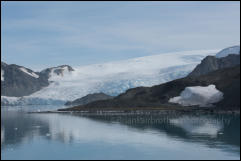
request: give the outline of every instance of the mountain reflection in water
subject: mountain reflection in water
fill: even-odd
[[[55,159],[64,158],[63,155],[69,156],[76,156],[74,159],[83,157],[83,159],[103,159],[107,158],[136,159],[156,159],[162,156],[166,159],[185,158],[191,159],[195,157],[207,159],[211,158],[215,159],[219,158],[238,159],[240,155],[240,115],[230,114],[216,114],[212,115],[188,114],[176,114],[150,115],[96,115],[82,116],[78,114],[28,114],[22,111],[16,110],[11,110],[1,109],[1,149],[2,159],[9,159],[10,154],[18,155],[17,150],[21,149],[25,145],[38,145],[38,140],[43,140],[53,144],[57,143],[68,147],[68,153],[63,151],[56,156],[52,154],[46,154],[46,157]],[[90,146],[91,148],[99,146],[103,154],[103,158],[97,155],[97,151],[90,150],[91,155],[84,157],[76,154],[76,148],[71,147],[75,145],[82,146],[80,145]],[[105,146],[111,146],[113,151],[113,157],[109,152],[104,150]],[[121,156],[114,156],[117,152],[124,152]],[[46,152],[49,146],[46,145]],[[201,153],[205,151],[205,156]],[[94,158],[95,153],[98,158]],[[75,155],[71,155],[72,151]],[[27,149],[33,151],[34,149]]]

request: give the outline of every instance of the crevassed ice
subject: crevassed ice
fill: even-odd
[[[101,64],[97,64],[85,66],[75,67],[73,72],[65,76],[60,79],[55,79],[55,82],[49,86],[37,92],[32,95],[34,97],[48,98],[52,98],[66,100],[71,100],[79,98],[91,93],[100,92],[104,92],[108,94],[115,95],[119,94],[130,88],[141,86],[150,86],[162,83],[178,78],[186,76],[190,72],[194,69],[197,64],[207,55],[215,55],[218,50],[210,50],[206,51],[193,51],[183,52],[169,53],[157,55],[138,58],[122,61],[113,62]]]
[[[62,105],[66,102],[65,101],[52,99],[51,98],[47,98],[31,97],[15,97],[1,96],[1,105],[4,106],[13,106],[30,105],[54,105],[52,104],[57,105]]]

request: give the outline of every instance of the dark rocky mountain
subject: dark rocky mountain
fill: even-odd
[[[70,106],[83,105],[96,101],[102,100],[106,100],[114,98],[113,96],[110,96],[103,93],[93,93],[95,94],[90,94],[81,98],[77,99],[76,100],[67,102],[65,105]]]
[[[27,68],[13,64],[11,65],[1,62],[1,96],[10,96],[19,97],[29,95],[39,90],[44,87],[50,85],[46,76],[39,73],[33,71]]]
[[[65,69],[70,71],[74,70],[71,67],[66,65],[57,67],[50,68],[46,69],[41,72],[34,72],[33,70],[20,66],[13,64],[9,65],[3,62],[1,62],[1,96],[4,96],[19,97],[31,95],[33,93],[38,91],[44,87],[48,86],[50,84],[49,80],[50,76],[51,71],[52,72],[58,75],[63,75],[63,73]]]
[[[240,64],[240,55],[232,54],[229,55],[225,57],[218,58],[214,56],[208,56],[202,60],[201,64],[200,64],[188,75],[191,77],[195,77],[210,73],[211,72],[217,70],[226,68],[233,67]]]
[[[240,110],[240,65],[234,67],[216,70],[205,75],[194,77],[188,77],[176,80],[159,85],[151,87],[140,87],[131,89],[120,95],[111,100],[97,101],[84,105],[66,109],[62,109],[61,111],[76,111],[80,110],[93,109],[93,110],[98,109],[119,108],[123,109],[128,108],[137,108],[144,107],[148,108],[153,107],[160,107],[164,105],[168,105],[169,99],[180,95],[180,94],[186,87],[191,86],[207,86],[211,84],[215,84],[217,89],[224,93],[224,99],[217,104],[218,109],[227,109],[231,110],[236,109]]]

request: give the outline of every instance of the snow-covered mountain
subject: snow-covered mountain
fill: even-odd
[[[1,62],[1,96],[18,97],[28,96],[40,90],[44,87],[48,86],[53,78],[56,79],[60,79],[65,76],[66,76],[72,72],[74,70],[69,66],[65,65],[51,68],[48,68],[40,72],[35,72],[32,70],[28,68],[14,64],[7,64],[3,62]]]
[[[66,71],[64,75],[60,75],[52,70],[42,71],[43,72],[49,72],[49,81],[51,81],[50,85],[28,96],[26,96],[18,99],[22,101],[16,101],[14,98],[16,104],[20,102],[29,104],[47,104],[58,103],[75,100],[89,94],[101,92],[114,96],[126,91],[128,89],[140,86],[147,86],[147,87],[159,84],[179,78],[184,77],[191,72],[202,59],[208,55],[214,55],[220,50],[200,50],[198,51],[190,51],[170,53],[166,53],[157,55],[142,57],[121,61],[111,62],[102,64],[98,64],[74,67],[73,69],[66,67]],[[8,100],[7,97],[4,97],[5,101]]]
[[[236,54],[236,55],[240,54],[240,45],[236,45],[238,46],[234,46],[226,48],[222,50],[216,54],[216,57],[219,58],[225,57],[231,54]]]
[[[68,65],[61,65],[61,66],[49,68],[42,70],[40,73],[47,76],[49,81],[53,80],[53,81],[57,79],[62,79],[62,77],[67,76],[73,72],[74,70],[73,68]]]

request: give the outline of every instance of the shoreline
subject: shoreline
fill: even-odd
[[[68,110],[61,110],[49,111],[45,111],[27,112],[30,114],[72,114],[91,115],[151,115],[168,114],[172,114],[170,113],[177,114],[177,113],[184,114],[236,114],[240,115],[240,110],[227,110],[207,109],[194,108],[178,109],[156,109],[152,108],[154,109],[100,109],[79,110],[72,110],[74,111]]]

